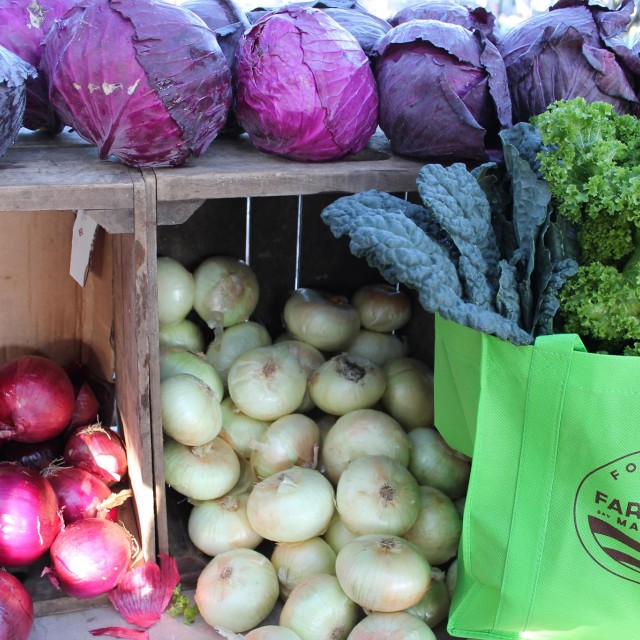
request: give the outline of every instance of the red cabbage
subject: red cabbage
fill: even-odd
[[[611,103],[618,113],[638,113],[639,100],[635,86],[640,70],[640,57],[626,46],[621,36],[630,24],[634,0],[623,0],[618,9],[614,10],[582,0],[560,0],[546,13],[534,16],[509,29],[497,42],[505,62],[513,104],[514,122],[527,121],[533,116],[541,113],[556,100],[583,97],[587,102],[601,101]]]
[[[198,156],[207,149],[224,124],[231,102],[231,83],[229,66],[213,34],[203,21],[190,11],[156,0],[83,0],[56,23],[45,39],[42,63],[49,80],[51,101],[66,122],[84,138],[97,145],[102,160],[112,154],[128,165],[138,167],[173,166],[182,165],[191,154]]]
[[[388,21],[393,26],[416,19],[431,19],[452,24],[456,24],[470,30],[478,29],[486,35],[494,44],[496,40],[495,27],[495,15],[490,11],[471,2],[463,3],[456,0],[428,0],[430,1],[412,4],[400,10]]]
[[[236,114],[255,146],[262,151],[302,161],[322,161],[333,160],[357,153],[364,148],[377,127],[378,99],[375,82],[368,58],[353,35],[319,9],[297,6],[288,6],[263,16],[243,36],[236,55],[237,93]]]
[[[19,56],[37,69],[41,62],[43,40],[53,24],[70,8],[75,4],[75,0],[0,0],[0,22],[5,27],[0,30],[0,44]],[[50,104],[46,76],[41,72],[36,77],[30,78],[27,83],[27,92],[26,107],[23,120],[23,126],[32,130],[44,129],[52,133],[59,133],[63,128],[63,123]]]
[[[472,32],[460,26],[433,20],[412,20],[392,28],[379,42],[376,48],[375,72],[380,100],[380,127],[390,140],[391,148],[398,154],[426,158],[440,158],[466,160],[488,160],[490,149],[499,148],[498,132],[511,125],[511,106],[504,63],[496,47],[478,29]]]
[[[36,76],[36,70],[28,63],[4,47],[0,45],[0,157],[4,154],[14,141],[21,127],[26,105],[26,85],[28,78]]]

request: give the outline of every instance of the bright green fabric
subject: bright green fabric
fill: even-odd
[[[519,347],[437,317],[436,321],[435,390],[436,426],[450,445],[473,456],[459,555],[458,581],[449,619],[449,633],[459,637],[546,640],[640,640],[640,358],[589,354],[575,334],[540,337],[532,347]]]

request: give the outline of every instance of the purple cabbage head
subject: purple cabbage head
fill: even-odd
[[[385,20],[367,11],[355,8],[328,7],[323,9],[323,11],[351,33],[358,41],[365,53],[370,57],[378,41],[391,29],[391,25]]]
[[[375,70],[380,100],[380,127],[389,139],[392,150],[401,155],[456,160],[488,160],[490,150],[499,148],[498,132],[511,125],[511,105],[504,64],[496,47],[478,29],[472,32],[460,26],[433,20],[412,20],[392,28],[377,44]]]
[[[0,44],[8,49],[38,69],[42,55],[42,43],[49,30],[56,20],[75,4],[75,0],[0,0],[0,22],[3,26],[0,30]],[[27,101],[22,126],[32,130],[46,130],[52,133],[60,133],[64,125],[49,102],[47,81],[45,75],[40,71],[37,77],[30,78],[27,83]]]
[[[207,149],[225,122],[231,102],[231,82],[229,66],[213,34],[203,21],[190,11],[157,0],[83,0],[54,25],[46,38],[42,66],[48,76],[51,102],[64,120],[84,138],[97,145],[101,159],[113,154],[130,167],[181,166],[191,154],[198,156]]]
[[[470,30],[478,29],[490,40],[495,43],[497,38],[496,34],[495,15],[485,8],[476,5],[471,2],[465,3],[454,0],[431,0],[407,6],[399,11],[388,22],[393,26],[416,19],[437,20],[448,23],[458,25]]]
[[[4,155],[7,150],[15,140],[22,125],[26,104],[26,85],[29,78],[35,78],[37,74],[34,67],[4,47],[0,45],[0,156]]]
[[[581,97],[590,102],[599,101],[611,103],[618,113],[638,113],[637,81],[640,76],[640,57],[626,46],[621,36],[630,24],[633,10],[633,0],[623,0],[618,9],[612,10],[600,5],[591,4],[586,0],[560,0],[549,11],[526,20],[509,29],[498,41],[498,47],[505,61],[513,103],[514,122],[527,121],[533,116],[541,114],[553,101]]]
[[[338,159],[361,151],[377,128],[378,95],[369,60],[354,36],[319,9],[296,6],[289,6],[265,15],[244,34],[236,55],[237,92],[236,115],[255,146],[262,151],[302,161],[325,161]]]

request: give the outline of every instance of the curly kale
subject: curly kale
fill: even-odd
[[[638,354],[640,341],[640,120],[634,116],[617,114],[611,105],[600,102],[587,103],[582,97],[567,101],[558,101],[532,120],[542,139],[543,147],[538,156],[540,172],[549,184],[559,219],[564,219],[574,226],[580,247],[578,271],[560,291],[560,314],[565,330],[578,333],[597,350],[614,353]]]

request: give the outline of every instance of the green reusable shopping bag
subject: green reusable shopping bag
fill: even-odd
[[[519,347],[437,317],[435,364],[435,425],[449,444],[473,455],[458,560],[458,579],[447,626],[450,634],[466,638],[486,638],[558,640],[640,640],[640,358],[587,353],[578,336],[566,334],[540,337],[533,346]]]

